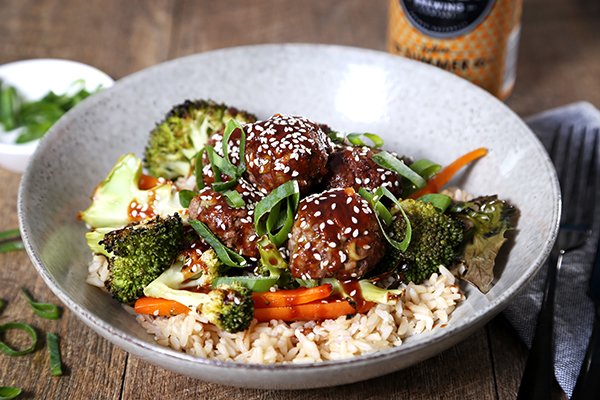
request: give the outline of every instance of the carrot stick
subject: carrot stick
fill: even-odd
[[[358,309],[354,308],[347,300],[336,300],[328,302],[324,302],[319,300],[311,303],[284,307],[278,307],[256,308],[254,312],[254,317],[260,322],[275,320],[291,321],[312,320],[334,319],[343,316],[367,312],[375,303],[366,303]]]
[[[411,195],[410,198],[415,199],[420,197],[426,194],[439,192],[442,187],[449,182],[458,171],[470,163],[483,157],[487,154],[488,150],[485,148],[479,148],[463,155],[447,166],[434,176],[427,182],[427,185]]]
[[[146,297],[142,297],[137,300],[134,307],[135,312],[139,314],[145,314],[157,316],[172,316],[189,312],[190,310],[188,307],[176,301],[158,298]]]
[[[290,290],[278,290],[274,292],[255,292],[252,294],[254,302],[255,308],[276,307],[283,307],[309,303],[329,297],[333,290],[331,284],[326,284],[310,288],[302,288]]]

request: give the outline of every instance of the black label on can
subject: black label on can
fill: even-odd
[[[399,0],[400,3],[409,21],[420,31],[430,36],[440,38],[447,38],[459,36],[468,33],[484,20],[491,10],[496,0]]]

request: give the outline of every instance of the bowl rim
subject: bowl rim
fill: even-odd
[[[428,332],[432,336],[425,342],[411,343],[341,360],[332,360],[295,364],[282,363],[268,364],[254,364],[198,357],[147,341],[128,334],[94,315],[61,290],[58,283],[50,274],[33,248],[28,222],[25,216],[27,193],[32,168],[28,167],[24,174],[19,188],[18,203],[19,224],[26,251],[40,275],[54,294],[84,322],[110,341],[129,344],[135,350],[126,350],[140,354],[150,351],[164,357],[208,367],[261,371],[277,371],[328,370],[352,364],[359,364],[394,358],[400,353],[409,354],[430,346],[485,322],[502,310],[514,296],[534,277],[549,255],[558,232],[561,210],[561,194],[555,169],[543,145],[522,119],[499,100],[484,90],[455,75],[430,65],[376,50],[348,46],[302,43],[278,43],[231,47],[194,54],[174,59],[149,67],[120,79],[111,87],[94,96],[81,105],[80,112],[100,102],[114,90],[152,71],[170,66],[183,60],[202,62],[202,58],[210,58],[217,55],[255,49],[267,51],[279,51],[283,48],[299,49],[311,51],[332,52],[367,55],[373,59],[394,58],[395,62],[409,64],[413,68],[429,69],[432,74],[445,75],[445,79],[461,81],[466,90],[474,90],[482,93],[517,122],[520,127],[528,132],[527,139],[544,162],[544,167],[550,174],[551,190],[554,198],[552,214],[552,222],[548,240],[540,250],[531,267],[517,279],[515,283],[497,296],[483,309],[466,316],[459,326],[450,323],[444,328],[443,333],[436,335],[434,331]],[[72,115],[62,119],[49,130],[45,137],[51,139],[65,126],[70,122]],[[33,157],[32,161],[48,147],[51,140],[44,140],[39,145]]]

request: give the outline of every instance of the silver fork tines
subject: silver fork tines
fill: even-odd
[[[518,399],[539,400],[550,398],[554,380],[553,337],[554,297],[557,275],[561,268],[563,257],[566,253],[581,247],[591,236],[596,200],[598,173],[598,159],[599,129],[576,131],[572,125],[565,132],[560,125],[554,133],[550,153],[551,158],[556,168],[562,193],[562,210],[560,227],[553,251],[548,261],[548,268],[541,310],[538,316],[534,337],[519,390]]]

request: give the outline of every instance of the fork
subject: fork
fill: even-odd
[[[558,126],[553,136],[550,151],[550,155],[558,173],[562,196],[562,212],[558,236],[548,261],[548,271],[546,279],[542,304],[538,317],[535,333],[519,389],[518,400],[527,400],[550,399],[554,382],[553,335],[554,301],[557,276],[560,271],[565,254],[582,247],[591,236],[595,205],[597,175],[598,129],[588,132],[584,129],[579,134],[575,134],[573,125],[569,127],[566,135],[561,135],[562,127]],[[592,141],[592,146],[585,145]]]

